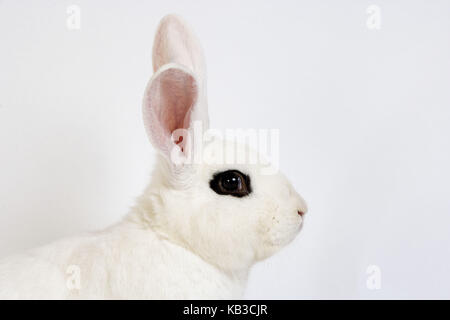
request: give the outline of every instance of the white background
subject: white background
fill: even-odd
[[[151,48],[154,31],[161,17],[170,12],[180,13],[195,29],[204,46],[208,62],[210,115],[212,127],[277,128],[281,130],[281,168],[308,202],[310,209],[302,234],[285,250],[253,268],[246,298],[450,298],[450,1],[162,1],[0,1],[0,257],[83,231],[104,228],[122,217],[147,183],[155,152],[147,141],[141,119],[141,103],[144,87],[151,75]],[[81,7],[81,30],[68,30],[66,9],[71,3]],[[381,290],[369,290],[366,285],[369,265],[378,265],[381,271]],[[381,30],[367,28],[367,7],[373,4],[381,9]]]

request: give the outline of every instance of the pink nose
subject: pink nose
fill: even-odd
[[[301,211],[297,211],[300,216],[303,217],[305,213]]]

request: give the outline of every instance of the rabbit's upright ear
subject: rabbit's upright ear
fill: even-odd
[[[146,88],[143,104],[143,114],[146,130],[153,145],[166,156],[169,156],[173,146],[180,142],[180,137],[173,138],[172,134],[178,129],[191,129],[194,121],[201,121],[204,129],[208,128],[209,123],[206,96],[205,64],[202,50],[197,39],[187,26],[178,16],[168,15],[162,19],[155,36],[153,51],[153,67],[155,73]]]

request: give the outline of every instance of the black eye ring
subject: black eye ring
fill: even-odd
[[[237,170],[228,170],[221,172],[215,174],[210,182],[210,188],[218,194],[223,195],[230,195],[236,197],[243,197],[249,195],[251,192],[250,177]]]

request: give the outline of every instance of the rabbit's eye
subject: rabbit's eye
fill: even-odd
[[[212,190],[221,195],[229,195],[237,197],[242,197],[248,195],[251,191],[250,184],[250,180],[248,176],[236,170],[229,170],[215,174],[210,182],[210,186]]]

